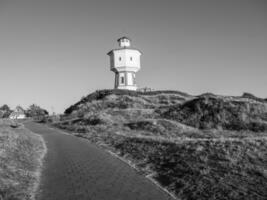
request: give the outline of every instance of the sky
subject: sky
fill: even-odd
[[[26,108],[31,104],[37,104],[51,112],[62,113],[65,109],[93,91],[101,89],[112,89],[114,85],[114,73],[110,71],[108,51],[118,47],[117,39],[122,36],[129,36],[132,40],[132,46],[141,50],[143,54],[141,58],[141,69],[137,74],[137,83],[139,87],[148,87],[158,90],[177,90],[196,95],[207,92],[218,94],[239,96],[244,92],[250,92],[257,96],[267,98],[267,0],[137,0],[4,0],[0,0],[0,88],[1,94],[0,105],[7,104],[13,108],[18,104]]]

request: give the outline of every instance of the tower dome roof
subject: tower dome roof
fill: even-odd
[[[119,44],[119,48],[114,49],[108,52],[107,55],[111,55],[113,52],[123,50],[133,50],[138,51],[141,55],[142,53],[139,49],[133,48],[131,46],[131,39],[128,37],[124,36],[122,37],[117,40]],[[125,42],[124,39],[129,40]]]
[[[132,40],[128,37],[124,36],[122,37],[117,40],[119,42],[121,40],[126,39],[131,41]]]

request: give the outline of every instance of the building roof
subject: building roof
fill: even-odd
[[[117,40],[118,42],[123,39],[127,39],[131,41],[132,40],[128,37],[124,36],[122,37]]]
[[[26,113],[22,112],[13,111],[10,115],[9,117],[22,115],[26,115],[24,114]]]
[[[126,47],[122,47],[120,48],[114,49],[108,52],[107,55],[109,55],[115,51],[127,49],[132,50],[136,50],[140,52],[141,54],[143,53],[139,50],[135,48]]]
[[[24,109],[20,106],[17,106],[14,111],[17,112],[19,112],[24,113]]]

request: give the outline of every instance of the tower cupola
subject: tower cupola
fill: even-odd
[[[131,40],[127,37],[123,36],[125,37],[122,37],[117,40],[119,44],[119,47],[130,47],[131,45]]]

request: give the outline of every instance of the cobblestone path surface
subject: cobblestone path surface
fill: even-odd
[[[48,150],[45,160],[39,192],[37,196],[37,200],[170,200],[171,198],[165,193],[144,177],[136,173],[136,171],[123,162],[109,154],[95,145],[90,143],[85,140],[65,134],[58,130],[52,129],[44,125],[29,122],[24,124],[30,130],[43,136],[46,142]]]

